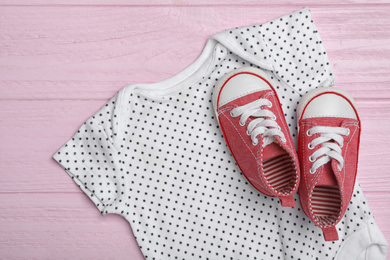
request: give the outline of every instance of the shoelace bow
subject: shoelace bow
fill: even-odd
[[[349,128],[337,127],[333,127],[317,126],[308,130],[306,134],[308,136],[319,133],[320,136],[311,141],[308,145],[308,149],[313,149],[318,145],[323,145],[319,149],[312,153],[309,157],[309,161],[314,163],[313,164],[309,172],[313,175],[317,169],[323,165],[329,162],[333,159],[337,160],[339,170],[343,169],[344,163],[344,159],[342,155],[341,156],[344,139],[345,138],[341,135],[348,136],[350,132]]]
[[[276,141],[275,136],[280,136],[283,142],[287,142],[284,135],[276,121],[276,117],[273,112],[267,109],[263,109],[262,106],[272,107],[272,103],[267,99],[259,99],[257,100],[242,106],[237,107],[231,110],[229,114],[233,117],[241,116],[239,122],[241,126],[245,126],[246,122],[249,117],[256,117],[256,119],[251,120],[247,127],[247,133],[251,138],[253,145],[257,145],[258,141],[257,136],[261,134],[263,137],[263,147],[265,147],[275,141]]]

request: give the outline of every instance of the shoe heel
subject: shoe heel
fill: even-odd
[[[334,241],[338,240],[338,234],[335,226],[330,226],[332,227],[326,227],[322,229],[325,240],[326,241]]]
[[[295,201],[293,196],[291,194],[290,196],[286,196],[280,197],[279,198],[280,201],[282,206],[287,207],[294,207],[295,205]]]

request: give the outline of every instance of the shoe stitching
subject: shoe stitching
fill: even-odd
[[[279,104],[280,111],[276,107],[275,109],[282,124],[283,128],[283,134],[285,134],[286,143],[288,140],[289,144],[290,145],[286,145],[286,149],[288,149],[289,155],[290,155],[294,154],[294,150],[290,148],[293,146],[291,142],[290,132],[289,132],[287,124],[283,123],[285,122],[284,118],[284,114],[280,112],[282,111],[282,109]],[[272,98],[275,100],[273,101],[277,101],[277,100],[273,95]],[[265,95],[269,95],[268,96],[274,93],[271,92]],[[285,148],[281,146],[284,150]],[[276,102],[272,102],[273,104]]]
[[[229,106],[222,109],[220,109],[218,113],[219,113],[219,116],[224,116],[230,123],[234,128],[252,155],[257,165],[261,165],[261,164],[256,158],[255,153],[254,155],[251,149],[239,131],[235,125],[225,113],[226,112],[234,108],[233,106]],[[264,190],[265,189],[269,189],[265,182],[260,178],[262,181]],[[263,150],[261,147],[257,150],[261,151]],[[258,183],[257,180],[256,183]],[[260,184],[259,186],[261,186]],[[258,172],[258,169],[257,170]],[[261,172],[260,173],[261,175]]]
[[[263,142],[263,138],[261,138],[261,140],[258,151],[258,157],[260,157],[260,161],[258,160],[256,160],[258,166],[257,169],[258,174],[259,172],[259,177],[261,181],[264,185],[266,188],[266,189],[270,190],[271,194],[273,194],[277,196],[277,192],[276,194],[273,190],[275,190],[266,182],[262,176],[262,172],[264,176],[264,172],[263,165],[261,162],[263,162],[263,150],[262,146]]]
[[[347,144],[344,149],[345,157],[344,157],[346,162],[347,160],[347,151],[350,143],[356,133],[358,129],[359,128],[357,123],[347,123],[343,126],[354,126],[354,131],[350,138],[348,143]],[[335,223],[337,223],[339,222],[341,217],[342,217],[343,207],[343,202],[344,192],[341,195],[341,208],[340,213]],[[346,166],[343,170],[343,176],[339,176],[342,178],[342,188],[339,192],[344,191],[345,178],[346,176],[345,170],[346,172]]]
[[[221,110],[220,116],[224,116],[227,119],[237,132],[239,136],[240,136],[242,140],[245,144],[254,158],[255,158],[255,156],[248,145],[245,141],[245,140],[242,136],[238,129],[237,129],[235,125],[229,118],[225,113],[228,109],[224,109],[224,111]],[[232,108],[231,106],[230,108]]]
[[[313,217],[312,218],[313,222],[320,228],[331,227],[338,223],[340,219],[342,216],[343,203],[343,199],[341,199],[340,212],[337,218],[334,222],[334,224],[327,226],[322,225]],[[309,193],[309,198],[310,202],[313,194],[308,192],[310,191],[314,183],[314,187],[315,185],[318,181],[318,177],[322,174],[323,169],[320,169],[320,172],[317,173],[313,179],[310,186],[308,186],[306,177],[305,181],[307,188],[307,193]],[[306,131],[307,126],[312,126],[312,125],[316,126],[317,125],[310,122],[308,123],[303,122],[302,125],[304,129],[303,134],[304,138],[302,139],[306,139],[306,136],[304,134]],[[348,123],[343,126],[355,126],[354,131],[354,132],[351,136],[350,140],[352,140],[352,137],[355,135],[358,128],[358,124],[354,123]],[[344,178],[341,173],[340,176],[341,180],[342,178],[342,183],[340,191],[345,189],[344,188],[345,172],[345,167],[343,171],[344,173]],[[309,206],[309,210],[312,216],[314,216],[311,203],[307,206]],[[304,140],[302,140],[302,141],[303,152],[305,156],[305,152]],[[345,154],[346,156],[346,151],[348,148],[350,142],[349,141],[345,147]],[[305,169],[307,163],[303,162],[304,169]],[[340,194],[342,198],[344,196]],[[303,157],[306,158],[304,155]]]
[[[246,92],[231,98],[223,102],[220,103],[223,103],[219,105],[222,106],[229,103],[234,100],[250,94],[252,94],[259,91],[259,90],[259,89],[255,89],[255,90],[248,91]],[[261,91],[262,91],[264,90],[260,90]]]
[[[261,173],[264,172],[262,163],[261,163],[263,156],[263,149],[260,147],[258,150],[258,158],[260,154],[260,160],[256,158],[252,151],[239,131],[229,117],[225,115],[225,112],[230,110],[234,108],[233,106],[228,106],[218,110],[218,116],[224,116],[230,123],[238,133],[242,140],[245,144],[251,153],[255,160],[258,166],[257,172],[258,172],[260,179],[263,184],[265,189],[269,190],[277,196],[281,194],[274,189],[270,187],[269,183],[268,183],[261,177]],[[286,138],[286,132],[287,126],[282,119],[284,115],[281,111],[282,109],[278,103],[280,109],[275,108],[277,116],[279,117],[282,122],[283,132],[288,143],[287,143],[286,147],[284,147],[278,143],[281,148],[287,150],[288,154],[293,165],[295,171],[294,178],[295,182],[293,188],[288,194],[284,194],[287,196],[293,194],[297,189],[297,183],[298,183],[296,175],[297,175],[297,165],[295,161],[299,159],[294,155],[294,151],[289,147],[292,145],[288,131],[287,136]],[[275,95],[274,91],[270,91],[264,95],[264,99],[265,98],[271,97],[274,104],[277,100],[274,95]],[[262,186],[256,180],[255,182],[260,186]],[[253,120],[248,119],[249,122]]]
[[[301,137],[301,144],[303,156],[303,173],[306,173],[307,164],[305,158],[306,160],[306,151],[305,146],[304,144],[306,143],[305,140],[308,139],[305,134],[306,132],[307,127],[310,126],[310,128],[313,126],[315,126],[315,124],[313,125],[314,124],[310,122],[308,123],[302,122],[301,133],[303,137],[302,139]],[[308,182],[308,178],[304,177],[306,186],[306,194],[309,194],[309,198],[311,198],[310,190],[310,186]],[[304,176],[305,174],[301,175]],[[312,182],[314,180],[313,178]],[[302,131],[303,129],[303,133]]]
[[[309,204],[305,202],[307,205],[309,209],[310,215],[311,220],[319,227],[321,228],[325,227],[318,222],[314,216],[314,214],[311,203],[312,197],[311,187],[315,186],[316,183],[318,183],[318,180],[322,173],[323,169],[322,167],[314,176],[312,180],[308,186],[308,178],[305,178],[306,188],[306,194],[309,194],[308,199]],[[305,134],[307,130],[317,125],[314,123],[309,122],[307,123],[302,123],[303,132],[301,132],[303,136],[302,140],[303,158],[304,158],[303,165],[304,169],[303,173],[307,172],[306,171],[307,162],[305,162],[306,157],[305,140],[311,138],[307,138]]]
[[[287,125],[283,119],[285,114],[281,113],[282,109],[280,105],[280,104],[277,103],[277,99],[275,98],[275,94],[277,94],[273,91],[270,91],[264,95],[264,98],[272,98],[272,100],[270,100],[273,105],[276,103],[279,105],[279,110],[275,105],[276,114],[277,112],[277,117],[280,118],[281,123],[282,131],[285,136],[286,142],[288,142],[288,144],[286,144],[286,147],[283,147],[279,142],[277,143],[282,149],[287,150],[288,154],[292,160],[293,165],[295,169],[295,174],[294,179],[296,180],[297,171],[296,170],[297,166],[295,161],[299,160],[294,155],[294,150],[290,148],[293,146],[291,140],[290,133],[289,133]],[[293,186],[292,191],[285,195],[287,196],[294,193],[297,189],[297,185],[298,181],[295,181],[294,188]],[[261,163],[261,167],[263,173],[264,172],[263,168]],[[277,195],[280,193],[275,190]],[[267,181],[267,186],[270,186]],[[270,190],[274,190],[273,188]]]
[[[344,149],[344,157],[346,162],[347,160],[347,152],[349,145],[356,133],[358,129],[358,125],[355,123],[347,123],[343,126],[354,126],[354,130],[347,144]],[[345,177],[345,171],[346,167],[344,167],[343,172],[344,173],[343,176],[339,176],[342,178],[342,189],[344,190]]]

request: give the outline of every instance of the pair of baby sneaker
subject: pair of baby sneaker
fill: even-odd
[[[322,230],[326,241],[338,240],[336,225],[344,215],[352,195],[356,178],[360,132],[360,121],[352,97],[343,90],[335,88],[320,88],[312,90],[302,97],[297,109],[298,127],[298,155],[293,142],[276,91],[268,81],[264,71],[251,67],[245,67],[233,71],[221,78],[213,91],[213,105],[226,142],[240,170],[253,187],[265,195],[279,198],[282,206],[295,207],[293,195],[298,189],[300,204],[305,214]]]

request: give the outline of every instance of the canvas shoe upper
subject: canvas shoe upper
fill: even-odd
[[[302,98],[298,107],[298,151],[301,173],[301,181],[299,189],[299,195],[301,206],[306,215],[322,230],[326,241],[338,240],[336,225],[344,215],[353,193],[357,170],[360,130],[360,121],[352,97],[343,90],[331,87],[333,88],[321,88],[310,91]]]
[[[218,121],[226,142],[234,158],[242,173],[256,189],[266,195],[279,198],[283,206],[295,206],[293,195],[297,190],[299,183],[299,163],[293,142],[279,101],[276,92],[268,81],[265,73],[261,70],[250,67],[246,67],[234,70],[220,79],[213,92],[213,104]]]

